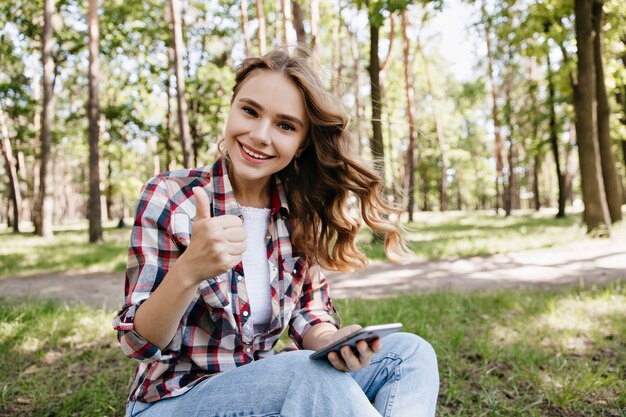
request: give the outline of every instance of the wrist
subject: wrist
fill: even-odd
[[[193,274],[193,269],[188,267],[181,256],[174,264],[171,268],[167,275],[173,279],[186,290],[196,289],[202,279],[197,277]]]

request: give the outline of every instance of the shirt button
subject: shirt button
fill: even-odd
[[[271,240],[271,235],[269,234],[266,235],[266,240]]]
[[[237,277],[237,281],[241,282],[243,280],[243,276],[239,275]]]
[[[246,347],[245,349],[246,353],[250,353],[252,349],[250,347]]]
[[[295,269],[293,269],[292,274],[292,275],[296,275],[297,274],[297,270]]]
[[[244,317],[246,317],[250,314],[249,313],[246,309],[246,311],[242,311],[244,312],[242,313]]]

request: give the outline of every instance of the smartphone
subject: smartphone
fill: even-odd
[[[326,359],[328,354],[333,351],[339,351],[340,348],[346,345],[350,346],[355,352],[357,342],[364,340],[370,344],[375,340],[401,330],[403,326],[401,323],[393,323],[389,324],[376,325],[364,327],[341,339],[314,352],[310,355],[310,359]]]

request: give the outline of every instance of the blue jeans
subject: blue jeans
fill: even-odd
[[[336,370],[326,360],[309,360],[310,351],[285,352],[217,375],[201,382],[182,395],[151,403],[131,402],[127,403],[127,417],[141,416],[266,417],[410,417],[434,416],[439,384],[436,354],[430,344],[418,336],[407,333],[396,333],[382,339],[382,351],[374,355],[370,366],[353,373],[346,373]]]

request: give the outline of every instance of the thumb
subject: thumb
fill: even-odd
[[[193,192],[195,197],[196,205],[196,220],[201,219],[211,218],[211,205],[210,200],[208,196],[204,190],[200,187],[194,187]]]

